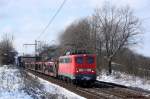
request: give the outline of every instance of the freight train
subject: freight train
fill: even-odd
[[[43,61],[39,61],[25,62],[25,68],[28,69],[38,72],[40,72],[50,76],[53,77],[63,80],[75,83],[76,84],[86,84],[88,85],[94,83],[96,79],[96,55],[94,54],[88,53],[84,51],[79,51],[75,52],[68,52],[68,53],[64,55],[59,57],[58,60]]]

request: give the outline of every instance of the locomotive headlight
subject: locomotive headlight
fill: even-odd
[[[79,71],[78,67],[77,69],[76,67],[76,73],[80,72]]]
[[[94,69],[92,69],[93,74],[95,72],[97,71]]]

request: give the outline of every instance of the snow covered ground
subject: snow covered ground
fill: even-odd
[[[0,67],[0,99],[32,99],[32,97],[28,95],[28,94],[23,91],[25,90],[22,90],[23,86],[23,84],[22,79],[18,76],[20,76],[20,72],[18,72],[18,69],[10,68],[9,67],[5,65],[6,66]]]
[[[64,96],[65,94],[65,97],[63,98],[67,99],[65,98],[70,99],[85,99],[85,98],[78,95],[74,93],[67,90],[66,89],[54,84],[42,79],[42,78],[37,77],[37,78],[40,82],[40,83],[44,85],[44,91],[49,92],[51,92],[53,94],[58,94],[58,96]],[[33,74],[29,73],[28,73],[30,76],[35,77]]]
[[[86,98],[82,97],[59,86],[48,82],[40,78],[36,77],[35,77],[31,74],[29,74],[29,75],[22,71],[12,66],[5,66],[7,65],[0,67],[0,99],[84,99]]]
[[[113,74],[111,75],[106,75],[106,72],[103,70],[101,74],[101,76],[100,74],[97,78],[97,80],[102,81],[114,83],[122,85],[134,87],[141,88],[147,90],[149,90],[150,92],[150,80],[148,80],[141,78],[129,75],[130,74],[120,73],[122,72],[113,71]]]

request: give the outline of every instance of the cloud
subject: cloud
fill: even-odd
[[[8,25],[8,26],[3,27],[0,31],[1,34],[8,33],[13,33],[14,31],[12,27]]]
[[[15,45],[17,49],[17,50],[21,51],[22,49],[22,44],[25,43],[30,43],[34,42],[34,40],[41,32],[47,24],[58,8],[63,1],[64,0],[0,0],[0,33],[6,32],[11,33],[13,33],[16,39],[15,40]],[[53,40],[57,40],[60,33],[63,30],[75,20],[91,15],[96,7],[101,7],[106,0],[68,0],[60,12],[58,14],[46,31],[41,40],[45,40],[49,41]],[[112,4],[119,6],[121,6],[130,5],[135,11],[138,16],[143,17],[149,16],[149,4],[150,4],[149,0],[107,0],[108,1]],[[147,39],[149,36],[148,34]]]
[[[130,7],[134,9],[138,9],[148,5],[149,1],[150,0],[89,0],[89,2],[91,5],[91,6],[95,8],[96,7],[100,7],[105,3],[103,2],[108,2],[113,5],[120,6],[124,6],[129,5]]]

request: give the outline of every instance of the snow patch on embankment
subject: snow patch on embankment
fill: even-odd
[[[21,78],[18,76],[20,76],[20,72],[18,72],[18,69],[14,68],[10,68],[6,65],[5,65],[1,67],[0,68],[0,99],[32,99],[29,95],[22,90],[23,86],[23,82]]]
[[[44,85],[44,91],[51,92],[53,94],[57,94],[61,96],[66,96],[63,98],[68,99],[87,99],[85,98],[80,96],[72,92],[71,92],[64,88],[58,85],[52,83],[48,81],[44,80],[41,78],[36,76],[38,79],[40,82],[40,83]],[[30,76],[35,77],[35,76],[36,75],[34,75],[30,73],[28,73]]]
[[[113,71],[112,75],[106,75],[106,71],[104,70],[100,73],[102,74],[98,76],[97,79],[97,80],[101,81],[114,83],[127,86],[131,87],[142,88],[142,89],[150,91],[150,80],[146,80],[146,79],[134,76],[124,73],[116,71]]]
[[[32,74],[28,74],[22,70],[20,70],[14,66],[10,66],[4,65],[6,66],[0,66],[0,99],[86,99],[72,92],[68,91],[68,90],[57,85],[56,85],[37,77],[35,79]]]

